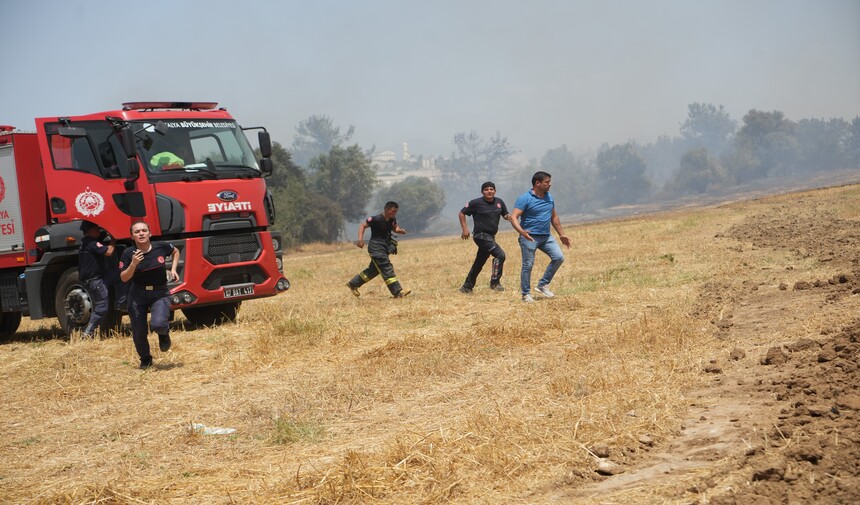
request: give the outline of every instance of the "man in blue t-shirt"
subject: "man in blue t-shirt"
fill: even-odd
[[[551,260],[539,282],[536,290],[548,299],[555,296],[548,286],[564,260],[563,252],[550,233],[550,224],[556,230],[562,243],[570,249],[570,239],[565,235],[559,218],[555,209],[554,200],[549,192],[551,185],[551,175],[539,170],[532,177],[533,188],[519,197],[516,201],[511,216],[511,223],[520,236],[518,240],[521,248],[522,257],[521,280],[522,302],[532,302],[530,278],[535,256],[535,251],[539,249],[548,255]]]

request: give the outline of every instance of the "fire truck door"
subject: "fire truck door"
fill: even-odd
[[[130,221],[147,216],[147,199],[141,191],[125,189],[126,178],[122,175],[118,164],[127,162],[120,142],[106,125],[77,123],[86,129],[87,135],[71,137],[60,135],[49,123],[45,128],[52,166],[46,168],[46,183],[52,217],[62,221],[78,219],[94,221],[115,236],[122,236]]]
[[[13,146],[0,146],[0,253],[24,249],[23,229],[18,188],[18,183]]]

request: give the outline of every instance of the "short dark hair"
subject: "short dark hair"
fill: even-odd
[[[80,227],[81,231],[85,234],[89,232],[90,230],[94,229],[99,228],[96,224],[86,220],[85,220],[81,222]]]
[[[496,187],[494,183],[490,181],[486,181],[488,182],[484,182],[481,187],[481,191],[489,187],[496,189]]]
[[[537,182],[541,182],[549,178],[551,178],[551,174],[548,173],[543,171],[538,171],[533,175],[532,180],[532,185],[534,186]]]
[[[392,208],[396,208],[399,209],[399,205],[395,202],[393,201],[389,201],[385,204],[384,209],[384,210],[388,210]]]
[[[151,231],[149,224],[146,221],[142,220],[135,220],[130,226],[129,230],[131,235],[133,235],[133,229],[135,225],[142,224],[146,225],[147,229]]]

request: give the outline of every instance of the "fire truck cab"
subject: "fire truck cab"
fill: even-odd
[[[35,319],[56,316],[67,335],[86,326],[93,306],[77,272],[78,252],[83,235],[81,223],[90,220],[117,241],[117,252],[108,260],[111,283],[111,312],[102,330],[113,328],[122,316],[125,287],[118,279],[117,261],[124,247],[132,246],[129,226],[139,220],[147,221],[154,240],[170,242],[180,250],[179,280],[169,284],[173,309],[181,309],[189,322],[203,326],[234,320],[242,300],[271,296],[286,291],[290,284],[282,272],[280,235],[271,231],[276,212],[264,178],[272,172],[270,137],[263,127],[244,128],[215,102],[128,102],[121,109],[79,116],[36,118],[36,132],[24,132],[0,125],[0,336],[14,334],[23,315]],[[258,130],[260,160],[245,137],[245,130]]]

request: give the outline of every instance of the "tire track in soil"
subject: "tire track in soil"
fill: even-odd
[[[702,372],[715,375],[710,386],[689,393],[690,407],[678,436],[654,448],[636,467],[580,489],[554,495],[553,500],[610,498],[613,502],[642,499],[709,504],[860,503],[860,317],[856,308],[860,292],[860,222],[836,219],[814,202],[799,200],[789,208],[778,206],[735,227],[725,235],[755,247],[788,250],[800,258],[814,258],[842,272],[829,279],[812,279],[789,286],[758,278],[736,279],[730,283],[707,283],[701,289],[699,310],[711,310],[715,335],[741,343],[727,355],[716,357]],[[801,337],[804,319],[826,316],[829,326],[813,337]]]

